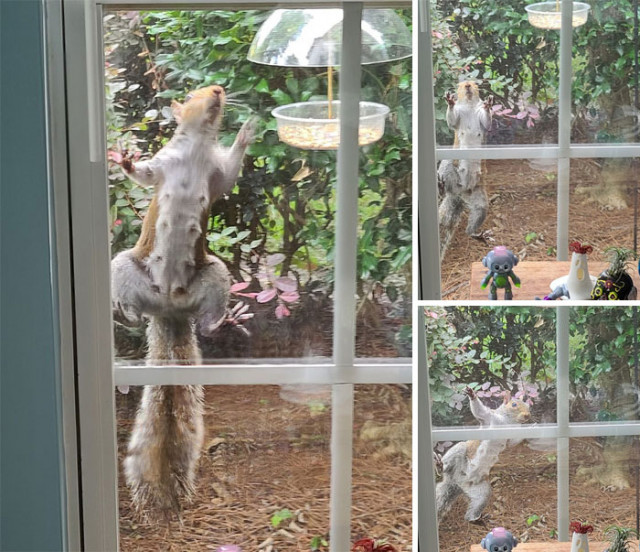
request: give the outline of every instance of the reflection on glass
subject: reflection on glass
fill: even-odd
[[[633,307],[619,307],[615,308],[571,308],[570,369],[572,387],[571,414],[571,422],[640,420],[640,386],[638,380],[636,342],[638,330],[638,314]]]
[[[259,550],[265,541],[282,550],[307,550],[315,536],[326,540],[329,529],[330,445],[330,389],[310,389],[303,386],[206,386],[204,400],[204,437],[196,472],[193,500],[184,504],[180,521],[172,520],[164,531],[134,510],[122,469],[119,482],[120,526],[120,546],[122,550],[135,550],[143,546],[150,550],[210,550],[226,544],[240,545],[244,550]],[[127,395],[116,393],[119,464],[123,466],[140,392],[140,388],[131,388]],[[163,449],[159,448],[151,454],[159,454]]]
[[[604,262],[608,260],[605,251],[608,247],[615,247],[633,249],[634,223],[634,196],[638,190],[637,185],[640,174],[636,160],[628,158],[613,158],[609,159],[571,159],[570,206],[569,231],[572,239],[576,239],[593,246],[594,250],[589,256],[589,261]],[[637,268],[630,262],[629,273],[637,277]]]
[[[501,526],[510,530],[519,541],[553,541],[556,516],[556,476],[555,441],[528,440],[516,444],[502,441],[471,441],[455,443],[436,443],[436,450],[441,457],[444,467],[436,469],[439,517],[439,540],[442,551],[468,552],[471,545],[478,545],[492,527]],[[459,476],[453,480],[446,470],[456,470]],[[469,518],[482,519],[482,523],[467,523]],[[462,475],[462,469],[475,476]],[[466,455],[467,451],[471,453],[471,461]]]
[[[634,80],[634,59],[638,47],[634,39],[634,2],[627,0],[619,2],[602,3],[592,2],[589,18],[582,31],[573,34],[573,61],[574,79],[573,92],[575,117],[572,123],[572,142],[600,143],[613,142],[619,143],[636,142],[638,138],[637,84]]]
[[[583,438],[570,440],[570,497],[569,502],[571,519],[583,520],[594,526],[594,532],[589,538],[594,541],[609,541],[609,536],[604,534],[606,529],[612,525],[635,528],[639,510],[638,495],[638,471],[640,467],[640,443],[637,437],[628,437],[622,438],[608,437],[606,438]]]
[[[411,386],[387,385],[358,385],[355,390],[354,423],[352,534],[353,541],[362,538],[373,537],[385,540],[399,550],[410,550],[412,538],[412,471]]]

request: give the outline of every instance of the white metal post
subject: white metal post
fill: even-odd
[[[435,498],[435,485],[434,474],[430,392],[429,387],[429,368],[427,360],[427,352],[424,313],[424,307],[414,309],[414,338],[417,342],[417,373],[414,379],[416,386],[413,396],[413,407],[414,417],[413,421],[414,433],[417,437],[417,460],[414,464],[414,488],[417,495],[418,512],[413,516],[417,521],[417,531],[414,529],[414,545],[419,543],[423,551],[430,552],[437,552],[439,548],[437,512]],[[415,536],[417,532],[417,542]]]
[[[414,244],[414,250],[418,252],[419,274],[419,298],[426,300],[437,300],[441,298],[440,278],[440,250],[438,208],[438,191],[436,175],[436,154],[435,117],[433,95],[433,66],[432,57],[431,26],[428,0],[413,0],[413,12],[418,15],[413,27],[413,172],[414,191],[417,190],[417,200],[414,200],[414,216],[418,218],[418,242]]]
[[[557,259],[564,261],[568,260],[569,227],[570,175],[570,159],[569,161],[571,134],[572,84],[572,34],[573,0],[562,0],[562,22],[560,34],[559,93],[558,138],[559,154],[558,163],[557,186]]]
[[[557,441],[557,507],[558,537],[560,541],[569,541],[569,535],[569,405],[569,306],[559,306],[556,312],[556,331],[557,377],[556,382],[557,404],[557,424],[559,437]]]
[[[362,3],[345,3],[342,32],[342,52],[339,76],[340,112],[340,142],[337,161],[337,174],[334,297],[333,352],[335,365],[343,366],[343,372],[349,374],[353,369],[355,354],[355,328],[358,224],[359,152],[358,138],[361,77],[361,27]],[[332,398],[331,464],[330,552],[344,552],[350,549],[353,425],[353,384],[333,385]]]

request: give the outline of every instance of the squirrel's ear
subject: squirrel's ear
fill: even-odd
[[[173,115],[179,125],[182,121],[182,114],[183,104],[181,104],[175,100],[173,100],[171,104]]]
[[[505,391],[504,393],[503,402],[505,404],[507,404],[511,399],[511,394],[509,391]]]

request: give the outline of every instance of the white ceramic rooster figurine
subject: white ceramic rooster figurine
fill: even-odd
[[[590,299],[591,292],[593,288],[593,284],[590,277],[587,264],[587,254],[592,252],[593,248],[590,246],[583,246],[579,241],[574,241],[569,244],[569,249],[572,253],[572,257],[570,269],[566,284],[570,299],[577,300],[583,300]]]

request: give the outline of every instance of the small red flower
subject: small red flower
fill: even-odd
[[[118,226],[122,225],[122,220],[120,219],[116,219],[114,222],[114,226]]]
[[[570,523],[570,531],[581,534],[587,534],[593,532],[594,529],[592,525],[587,525],[580,522],[575,521]]]
[[[574,241],[569,243],[569,251],[582,254],[588,254],[592,252],[593,248],[592,246],[584,245],[577,241]]]
[[[364,538],[366,539],[361,539],[355,542],[352,548],[352,552],[398,552],[391,544],[377,543],[374,539],[368,538]]]

